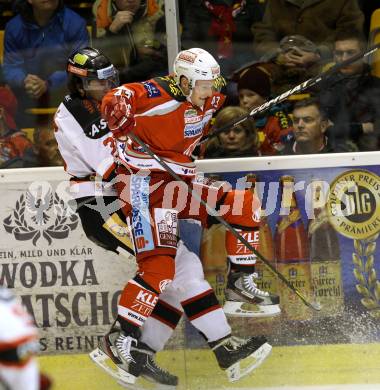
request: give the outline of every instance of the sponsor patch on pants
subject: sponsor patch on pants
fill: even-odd
[[[158,246],[165,247],[177,247],[177,241],[178,221],[177,216],[178,212],[173,209],[154,209],[154,217],[156,229],[155,228],[156,233],[157,241]]]
[[[131,175],[130,195],[132,210],[132,224],[134,236],[136,253],[140,253],[154,249],[154,244],[151,223],[150,225],[149,202],[149,186],[150,178],[149,176],[135,175]]]
[[[226,232],[226,247],[228,256],[231,262],[235,264],[246,265],[251,265],[255,264],[257,256],[230,232]],[[257,250],[259,250],[259,228],[254,228],[254,230],[247,231],[236,229],[237,232],[250,244]]]

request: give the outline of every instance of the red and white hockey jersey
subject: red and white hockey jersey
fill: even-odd
[[[136,122],[133,132],[143,141],[177,173],[184,176],[194,175],[195,167],[191,159],[191,155],[201,137],[207,133],[210,121],[214,113],[219,110],[226,97],[220,93],[216,93],[206,101],[202,108],[197,107],[190,103],[182,93],[171,76],[165,76],[138,83],[125,84],[109,92],[104,98],[102,104],[102,113],[104,108],[112,100],[114,95],[124,95],[128,100]],[[119,144],[118,150],[121,161],[136,170],[147,169],[154,171],[159,171],[163,170],[160,164],[149,156],[142,152],[138,145],[130,142],[126,144]]]
[[[107,179],[114,168],[114,160],[112,155],[114,151],[114,140],[105,120],[101,118],[99,108],[96,102],[67,95],[64,100],[59,106],[54,118],[55,124],[55,134],[60,152],[65,162],[65,171],[72,176],[70,190],[73,197],[78,198],[97,195],[102,196],[116,196],[114,189],[105,182],[99,180],[95,180],[96,175]]]

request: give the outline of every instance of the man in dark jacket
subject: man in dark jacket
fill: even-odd
[[[358,150],[354,144],[347,141],[340,140],[338,142],[331,136],[330,131],[331,122],[330,122],[321,108],[319,101],[315,98],[309,98],[298,101],[294,106],[293,111],[293,121],[295,141],[291,147],[287,145],[285,154],[309,154],[326,153],[353,152]]]
[[[59,90],[65,86],[67,79],[65,68],[66,60],[71,53],[80,47],[87,46],[89,39],[85,21],[78,14],[64,6],[62,0],[18,0],[15,5],[15,10],[18,14],[8,22],[5,29],[4,46],[4,58],[3,69],[5,81],[17,94],[21,108],[55,105],[52,95],[56,92],[58,102],[61,98],[63,92]]]
[[[322,85],[320,96],[321,103],[328,116],[334,124],[333,131],[336,138],[346,138],[351,140],[356,143],[361,151],[377,150],[379,138],[380,126],[380,80],[376,77],[371,76],[369,65],[362,61],[357,61],[343,68],[338,72],[327,79],[324,85]],[[334,46],[334,59],[337,64],[363,51],[366,46],[366,39],[359,33],[350,31],[340,33],[336,38]]]

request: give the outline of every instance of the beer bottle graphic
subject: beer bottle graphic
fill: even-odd
[[[299,290],[306,297],[312,298],[312,291],[310,269],[309,249],[307,233],[302,220],[301,215],[294,192],[294,177],[290,176],[282,176],[280,179],[280,188],[282,192],[280,215],[277,222],[275,236],[275,248],[277,263],[277,268],[291,284]],[[305,320],[311,318],[311,311],[291,290],[279,284],[280,300],[285,317],[294,320]]]
[[[206,280],[210,283],[221,306],[224,306],[226,300],[225,295],[225,291],[227,284],[227,272],[228,268],[227,253],[225,245],[226,235],[226,228],[221,224],[215,224],[208,228],[204,228],[202,232],[200,251],[200,256]],[[209,178],[216,180],[223,180],[219,175],[210,175]]]
[[[310,243],[311,274],[313,290],[316,301],[320,303],[322,308],[317,316],[335,316],[341,314],[344,309],[344,297],[341,270],[341,260],[338,236],[336,232],[328,219],[326,208],[326,200],[322,180],[314,179],[311,184],[312,195],[311,199],[313,212],[312,217],[309,222],[308,232]]]
[[[268,222],[268,219],[262,209],[260,220],[259,235],[259,247],[258,249],[261,255],[276,268],[275,251],[272,232]],[[259,289],[275,294],[277,294],[277,276],[257,257],[256,270],[258,277],[255,281]],[[247,174],[246,179],[247,183],[251,183],[251,186],[247,185],[254,193],[256,189],[256,181],[258,180],[258,176],[254,174]]]

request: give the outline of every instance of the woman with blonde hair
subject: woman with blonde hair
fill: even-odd
[[[252,119],[247,119],[236,127],[227,129],[211,139],[207,144],[203,156],[205,158],[220,158],[241,157],[258,156],[258,137],[254,122]],[[216,129],[221,128],[237,119],[238,118],[247,114],[246,110],[244,108],[237,106],[230,106],[221,110],[217,115],[213,127]]]

